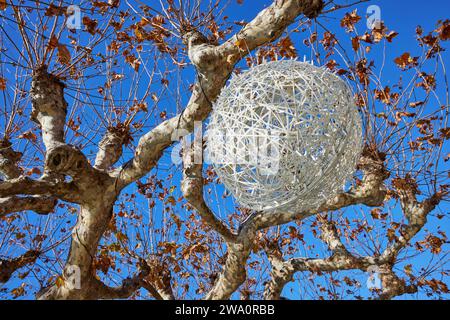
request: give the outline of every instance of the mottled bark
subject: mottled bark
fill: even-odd
[[[73,182],[67,182],[59,181],[57,182],[39,179],[38,181],[25,176],[21,176],[17,178],[5,181],[0,181],[0,197],[7,197],[17,195],[52,195],[66,201],[78,203],[80,201],[79,190],[78,186]]]
[[[22,157],[22,153],[13,150],[11,144],[8,140],[4,139],[0,141],[0,176],[3,175],[4,179],[7,180],[16,178],[21,175],[22,171],[18,165],[18,163]]]
[[[112,209],[117,194],[114,188],[114,183],[112,179],[100,179],[94,176],[97,179],[93,179],[84,186],[82,196],[82,201],[76,225],[72,232],[72,238],[68,258],[62,274],[63,281],[70,286],[70,280],[73,276],[72,272],[75,268],[79,271],[81,288],[74,288],[63,285],[61,286],[53,286],[40,296],[41,299],[95,299],[97,294],[98,286],[96,283],[95,273],[93,262],[100,239],[105,231],[112,216]]]
[[[209,43],[206,37],[196,30],[184,34],[184,41],[188,48],[188,55],[198,74],[198,81],[194,87],[190,100],[182,113],[162,123],[143,136],[140,139],[133,159],[116,172],[119,178],[119,186],[123,187],[140,178],[153,168],[165,149],[178,139],[180,132],[192,132],[194,125],[194,121],[203,121],[209,114],[212,108],[211,104],[216,98],[229,77],[236,63],[248,54],[253,49],[268,42],[275,40],[299,15],[304,14],[310,17],[315,17],[321,10],[324,4],[322,0],[285,0],[277,1],[264,10],[241,31],[223,44],[218,46]],[[247,50],[242,50],[242,46],[236,44],[236,40],[245,41]]]
[[[141,177],[154,167],[161,156],[164,149],[173,143],[178,137],[178,132],[192,132],[194,125],[194,121],[201,121],[205,119],[211,110],[211,101],[215,100],[221,89],[230,75],[235,63],[247,55],[251,50],[280,36],[284,29],[296,19],[299,15],[304,14],[310,17],[315,17],[323,7],[323,1],[319,0],[287,1],[276,1],[270,6],[264,10],[242,30],[228,41],[220,46],[215,46],[208,43],[205,37],[198,32],[191,32],[185,35],[184,40],[188,47],[188,54],[191,61],[198,71],[198,81],[186,108],[181,114],[164,122],[142,137],[139,141],[134,158],[116,172],[119,182],[119,186],[123,187]],[[256,230],[263,227],[287,222],[293,219],[289,214],[283,214],[274,219],[261,215],[253,217],[242,228],[236,239],[236,243],[228,243],[228,258],[223,271],[211,292],[206,296],[210,299],[221,298],[227,298],[245,280],[245,263],[249,254],[253,237]],[[213,218],[212,213],[208,212],[208,208],[203,207],[196,197],[195,201],[206,217]],[[244,42],[248,50],[242,50]]]
[[[34,263],[39,256],[40,252],[34,250],[30,250],[21,256],[16,258],[3,260],[4,259],[0,259],[0,283],[4,283],[8,281],[11,277],[14,272],[21,268]]]
[[[100,170],[107,170],[117,162],[120,158],[122,154],[122,147],[124,140],[124,136],[118,132],[110,129],[108,129],[99,144],[99,150],[96,156],[95,163],[94,167]]]
[[[280,300],[282,290],[287,283],[291,281],[293,276],[294,272],[293,268],[286,265],[283,260],[282,253],[277,243],[270,243],[265,249],[271,268],[269,281],[265,284],[264,295],[264,299],[269,300]]]
[[[46,66],[44,66],[34,71],[31,87],[30,94],[32,101],[32,110],[31,119],[40,125],[42,132],[42,138],[48,153],[53,148],[64,142],[64,129],[67,110],[67,103],[64,97],[64,92],[65,85],[58,79],[54,76],[48,73]]]
[[[7,215],[5,214],[28,210],[32,210],[40,214],[47,214],[53,211],[57,201],[56,197],[50,196],[38,196],[20,197],[12,193],[14,195],[4,198],[0,198],[0,217]],[[22,173],[22,171],[18,164],[22,157],[22,153],[13,150],[11,144],[8,140],[4,139],[0,141],[0,175],[3,175],[4,180],[10,180],[19,178]],[[10,188],[14,185],[9,184]]]
[[[236,243],[228,245],[228,257],[223,271],[220,275],[218,280],[206,297],[208,299],[228,299],[235,290],[245,281],[246,275],[245,265],[253,244],[256,235],[256,231],[272,226],[287,223],[294,220],[300,220],[312,215],[320,213],[334,210],[356,204],[362,204],[370,206],[381,205],[384,199],[386,191],[383,184],[384,179],[388,176],[385,172],[382,160],[376,159],[371,154],[364,153],[361,158],[360,163],[365,164],[363,169],[364,174],[363,183],[355,189],[345,193],[339,194],[334,198],[327,201],[316,210],[307,212],[290,212],[272,213],[269,215],[261,213],[256,213],[250,216],[242,225]]]
[[[117,161],[121,154],[122,138],[109,132],[104,137],[97,155],[96,166],[92,166],[82,152],[73,146],[66,144],[61,130],[64,126],[65,111],[64,107],[63,88],[55,77],[41,73],[34,78],[33,104],[35,117],[41,125],[43,137],[47,149],[45,164],[46,179],[32,180],[23,177],[0,184],[0,195],[17,193],[34,194],[55,194],[59,196],[68,188],[70,192],[60,199],[78,203],[80,207],[77,222],[72,232],[72,238],[68,257],[62,273],[60,283],[44,289],[39,293],[39,299],[78,299],[125,298],[129,296],[142,286],[144,277],[149,273],[147,271],[124,281],[121,287],[111,288],[97,280],[93,262],[96,254],[99,242],[107,228],[112,216],[113,207],[121,190],[117,186],[115,177],[110,175],[107,169]],[[79,287],[73,286],[74,269],[78,274]],[[60,178],[66,176],[71,177],[71,182],[63,182]],[[45,98],[46,93],[56,102],[50,103]],[[44,85],[53,89],[47,92],[50,89],[42,89]]]
[[[265,299],[279,299],[282,291],[285,285],[292,280],[294,273],[303,271],[316,272],[327,272],[343,270],[356,269],[365,271],[376,266],[382,287],[378,298],[385,300],[407,293],[411,294],[417,292],[417,286],[413,284],[407,284],[406,281],[398,277],[392,269],[393,265],[398,255],[408,242],[423,226],[427,216],[439,202],[439,198],[436,194],[420,203],[418,203],[413,193],[407,191],[402,197],[402,204],[405,216],[410,216],[409,221],[402,236],[394,244],[387,247],[381,255],[361,257],[356,256],[349,252],[339,238],[337,231],[333,223],[324,217],[319,216],[319,221],[321,221],[321,238],[328,246],[333,255],[324,259],[298,258],[293,258],[286,261],[282,260],[281,252],[273,249],[266,250],[270,262],[272,266],[271,277],[265,288],[264,295]],[[409,193],[409,197],[404,196]],[[411,218],[413,214],[415,218]]]
[[[438,194],[434,194],[429,198],[421,202],[418,202],[415,194],[412,190],[400,191],[400,200],[403,212],[408,222],[402,230],[401,234],[394,243],[386,248],[382,255],[382,259],[388,261],[394,261],[396,257],[399,253],[409,242],[424,226],[427,220],[428,214],[433,211],[435,207],[439,204],[442,195]]]
[[[111,219],[113,206],[117,196],[114,179],[104,172],[96,169],[91,165],[82,152],[75,147],[65,143],[64,136],[64,130],[67,104],[64,98],[64,85],[43,67],[34,72],[32,84],[31,95],[33,108],[32,119],[39,123],[42,131],[42,137],[46,148],[45,173],[41,179],[33,180],[23,177],[0,183],[0,195],[24,194],[43,195],[55,195],[64,200],[78,203],[80,207],[77,223],[72,233],[72,240],[68,257],[62,276],[65,285],[50,287],[41,293],[41,298],[58,299],[73,299],[94,298],[98,286],[95,282],[95,272],[93,268],[93,259],[96,254],[98,244]],[[69,280],[75,267],[79,270],[82,284],[81,288],[69,288]],[[64,182],[66,176],[70,177],[70,182]]]

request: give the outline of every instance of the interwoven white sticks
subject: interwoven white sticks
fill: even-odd
[[[229,85],[223,89],[214,106],[206,133],[207,139],[207,155],[224,185],[234,196],[242,206],[257,210],[273,211],[306,210],[314,209],[342,189],[355,170],[356,162],[362,147],[362,129],[360,116],[352,98],[351,91],[345,82],[337,76],[322,68],[293,60],[268,62],[254,67],[231,79]]]

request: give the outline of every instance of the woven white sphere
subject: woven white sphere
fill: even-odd
[[[355,170],[357,160],[362,148],[362,130],[361,119],[352,97],[350,89],[342,79],[325,69],[293,60],[268,62],[254,67],[231,79],[228,86],[222,90],[214,106],[206,133],[207,139],[207,155],[221,181],[242,206],[258,211],[307,210],[315,209],[327,199],[343,189],[347,180],[350,179]]]

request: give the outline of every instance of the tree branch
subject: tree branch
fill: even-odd
[[[241,30],[227,41],[220,46],[220,50],[226,58],[227,62],[233,65],[249,52],[260,46],[273,41],[279,37],[284,31],[287,26],[293,23],[298,16],[303,15],[309,18],[314,18],[318,16],[324,7],[324,2],[321,0],[275,0],[269,7],[259,13],[256,18],[249,23]]]
[[[154,167],[165,149],[180,137],[193,131],[195,121],[204,121],[211,111],[211,102],[215,100],[229,77],[236,63],[251,51],[246,50],[242,51],[236,43],[237,38],[245,42],[250,50],[267,42],[272,41],[279,37],[286,27],[293,22],[298,15],[303,14],[309,17],[316,17],[323,7],[323,0],[278,0],[264,10],[242,30],[231,39],[219,46],[211,45],[205,36],[197,31],[191,31],[185,34],[183,38],[188,48],[188,56],[198,72],[198,79],[188,104],[181,114],[165,121],[143,136],[139,140],[134,157],[122,168],[116,171],[120,188],[142,177]]]
[[[198,40],[199,32],[192,32],[187,36],[188,50],[190,55],[194,53],[203,56],[204,58],[199,65],[195,65],[199,74],[198,80],[194,87],[189,101],[185,109],[178,115],[170,119],[165,121],[140,138],[134,157],[120,169],[116,170],[116,174],[118,177],[118,187],[122,188],[132,182],[140,178],[149,172],[156,164],[165,149],[181,137],[193,131],[195,121],[203,121],[209,114],[211,110],[211,102],[216,98],[233,68],[223,64],[216,50],[216,47],[206,43],[206,39]]]
[[[388,176],[384,168],[383,159],[379,157],[379,153],[370,151],[367,147],[361,157],[359,164],[359,168],[363,171],[364,175],[362,183],[354,190],[340,194],[333,198],[327,201],[316,210],[308,212],[285,212],[265,214],[264,212],[258,212],[250,216],[241,226],[236,243],[228,243],[228,255],[226,263],[223,270],[215,284],[206,297],[206,299],[228,299],[233,292],[245,281],[246,275],[245,265],[252,248],[254,239],[256,235],[256,231],[269,227],[279,225],[304,218],[316,214],[335,210],[352,205],[359,204],[364,204],[369,206],[382,205],[386,192],[383,182]],[[321,263],[321,261],[317,261],[314,263]]]
[[[387,247],[381,256],[381,259],[385,261],[394,261],[402,249],[405,248],[412,238],[423,228],[426,223],[428,214],[434,210],[434,209],[439,203],[442,198],[442,194],[437,193],[426,199],[422,202],[418,202],[415,193],[410,189],[400,191],[400,199],[404,215],[409,223],[402,229],[401,234],[392,245]]]
[[[380,267],[380,273],[379,275],[381,279],[382,286],[382,290],[378,298],[378,299],[383,300],[388,300],[400,295],[407,294],[412,294],[417,292],[418,290],[417,286],[413,284],[407,285],[405,281],[397,276],[393,271],[391,265],[384,265]]]
[[[195,208],[202,218],[211,228],[217,232],[228,242],[233,242],[236,240],[236,236],[222,221],[218,219],[204,201],[203,192],[202,157],[203,149],[202,145],[197,148],[200,150],[195,150],[196,146],[195,142],[192,146],[188,145],[186,139],[183,139],[183,179],[181,184],[181,188],[184,198]]]
[[[87,180],[90,180],[92,177],[101,175],[101,173],[93,168],[83,153],[75,147],[65,144],[60,144],[54,146],[47,154],[45,165],[46,170],[49,172],[71,176],[77,184],[81,184]]]
[[[417,286],[413,284],[408,285],[404,280],[398,277],[392,269],[397,257],[400,252],[421,229],[425,225],[427,214],[431,212],[439,202],[441,195],[434,195],[420,203],[417,202],[416,197],[412,189],[410,188],[402,191],[400,196],[404,212],[410,223],[404,229],[399,239],[392,245],[388,246],[380,256],[356,257],[348,251],[339,238],[334,224],[325,218],[319,215],[318,218],[321,223],[321,238],[329,247],[333,254],[330,258],[322,259],[294,258],[284,262],[281,256],[281,251],[271,248],[266,251],[270,262],[272,266],[271,277],[270,281],[266,285],[264,296],[267,299],[279,299],[281,293],[284,287],[292,278],[295,272],[305,271],[316,272],[327,272],[354,269],[359,269],[365,271],[371,266],[377,266],[382,284],[382,289],[378,299],[386,300],[407,293],[411,294],[417,292]]]
[[[0,259],[0,283],[6,283],[11,277],[14,272],[19,269],[27,265],[35,262],[39,256],[41,252],[34,250],[30,250],[21,256],[13,259],[8,259],[6,260]]]
[[[43,141],[48,152],[57,145],[65,143],[64,136],[64,128],[67,109],[67,103],[64,98],[64,91],[65,85],[57,78],[47,72],[47,66],[43,66],[34,71],[31,86],[30,94],[32,102],[32,110],[31,119],[39,124],[41,128]]]
[[[95,280],[97,287],[94,298],[97,299],[124,299],[128,298],[138,290],[142,288],[146,289],[156,300],[173,300],[174,298],[172,290],[170,286],[170,272],[167,270],[161,270],[158,265],[155,270],[152,268],[154,261],[150,260],[151,261],[141,261],[140,265],[141,271],[133,277],[123,280],[121,286],[117,287],[108,287],[102,282],[96,279]]]
[[[286,265],[283,259],[281,250],[276,242],[272,242],[266,246],[265,251],[267,255],[269,262],[271,266],[270,276],[270,280],[265,284],[264,295],[264,300],[279,300],[283,289],[286,284],[291,281],[293,276],[294,272],[290,267]]]
[[[79,203],[80,200],[78,187],[72,182],[56,182],[44,180],[34,180],[28,177],[21,176],[21,177],[5,181],[0,181],[0,197],[4,198],[6,197],[18,195],[40,195],[55,196],[65,201]]]

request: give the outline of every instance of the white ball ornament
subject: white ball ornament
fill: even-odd
[[[231,79],[228,86],[224,88],[215,103],[207,129],[207,155],[221,181],[242,206],[259,211],[272,211],[312,210],[320,206],[323,202],[342,190],[355,171],[356,163],[362,148],[362,130],[361,119],[352,97],[351,90],[342,79],[325,69],[293,60],[286,60],[266,63],[253,67]]]

